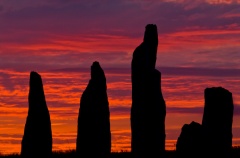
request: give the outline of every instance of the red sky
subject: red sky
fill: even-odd
[[[131,96],[130,65],[134,49],[142,42],[145,26],[151,22],[158,26],[159,40],[157,66],[162,73],[162,87],[163,95],[167,105],[166,128],[167,139],[166,144],[166,149],[174,149],[174,145],[183,125],[192,121],[201,123],[204,101],[204,88],[215,86],[221,86],[232,92],[235,106],[233,124],[233,145],[240,145],[240,109],[240,94],[239,90],[240,68],[240,0],[206,0],[153,0],[149,1],[139,0],[108,0],[102,1],[94,0],[90,1],[64,0],[43,0],[39,1],[25,0],[1,0],[0,5],[0,153],[20,152],[20,145],[27,114],[28,105],[27,101],[29,77],[30,71],[38,71],[42,76],[46,98],[51,117],[53,134],[53,150],[75,149],[77,121],[80,97],[90,77],[90,67],[93,61],[99,61],[106,74],[111,115],[112,151],[129,150],[130,144],[130,118]]]

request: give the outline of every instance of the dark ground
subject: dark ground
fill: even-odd
[[[73,150],[69,150],[71,151],[65,151],[53,152],[53,157],[51,158],[76,158],[75,151]],[[130,152],[120,152],[116,153],[112,153],[110,158],[131,158],[131,156]],[[240,146],[238,147],[234,147],[233,150],[233,158],[239,158],[240,156]],[[0,153],[0,158],[19,158],[21,157],[17,154],[5,155],[1,155]],[[175,158],[175,151],[167,151],[167,158]]]

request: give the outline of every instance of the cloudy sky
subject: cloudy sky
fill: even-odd
[[[87,84],[90,77],[90,67],[93,61],[99,61],[106,74],[111,115],[112,151],[130,150],[130,122],[129,118],[131,103],[131,95],[130,68],[133,51],[142,41],[146,24],[156,24],[158,28],[159,42],[158,48],[157,67],[162,73],[162,90],[167,105],[166,128],[167,137],[166,148],[170,150],[175,148],[176,140],[180,133],[182,125],[194,121],[201,123],[204,103],[204,89],[208,87],[221,86],[232,92],[235,106],[233,125],[233,145],[240,145],[240,109],[240,94],[239,90],[240,70],[240,0],[125,0],[43,0],[39,1],[25,0],[0,0],[0,153],[20,152],[20,145],[27,114],[28,102],[27,103],[29,77],[30,71],[37,71],[42,76],[46,98],[50,113],[52,122],[54,150],[75,149],[77,121],[80,97]]]

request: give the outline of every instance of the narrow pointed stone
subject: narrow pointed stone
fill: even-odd
[[[133,53],[133,56],[131,65],[132,71],[131,75],[132,83],[132,96],[131,119],[131,129],[132,133],[131,148],[133,156],[139,158],[143,158],[151,156],[157,157],[165,155],[165,125],[166,107],[164,99],[162,95],[161,88],[161,73],[155,69],[157,54],[158,41],[157,26],[152,24],[148,24],[146,28],[143,42],[137,47]]]
[[[29,86],[30,84],[28,99],[29,104],[28,113],[24,130],[24,134],[22,140],[21,153],[21,157],[26,158],[32,158],[37,156],[41,157],[50,158],[52,153],[52,137],[51,124],[50,117],[45,98],[42,81],[41,76],[36,72],[32,71],[30,74],[30,81]]]
[[[203,117],[202,121],[203,131],[205,143],[205,156],[212,156],[216,157],[229,158],[231,157],[232,139],[232,129],[233,115],[234,107],[233,102],[232,93],[228,91],[228,90],[221,87],[214,87],[210,88],[206,88],[205,91],[205,104]]]
[[[86,157],[107,158],[110,156],[111,150],[111,141],[110,122],[109,105],[107,93],[107,88],[105,75],[103,70],[98,62],[94,62],[91,67],[91,78],[86,88],[81,97],[79,113],[78,120],[78,126],[77,141],[76,148],[78,156],[82,158]]]

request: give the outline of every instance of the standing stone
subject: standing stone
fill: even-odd
[[[202,152],[203,147],[202,136],[202,125],[198,123],[193,121],[189,124],[185,124],[182,128],[182,130],[180,135],[178,138],[176,146],[176,150],[177,158],[201,158],[203,157]]]
[[[161,88],[161,73],[155,69],[157,54],[158,40],[157,25],[150,24],[146,26],[144,38],[143,42],[137,47],[133,53],[133,57],[131,65],[132,71],[131,75],[132,83],[132,96],[131,119],[131,129],[132,133],[131,148],[133,156],[139,158],[146,158],[154,155],[154,157],[163,156],[165,155],[165,125],[166,107],[164,99],[162,95]]]
[[[41,76],[36,72],[31,71],[30,76],[30,86],[28,98],[29,105],[28,114],[26,121],[23,138],[22,137],[21,156],[24,158],[30,158],[39,157],[50,158],[52,153],[52,137],[51,124],[50,117],[45,98],[42,81]]]
[[[232,140],[232,131],[233,113],[234,107],[233,102],[232,93],[225,89],[221,87],[214,87],[210,88],[206,88],[205,91],[205,102],[204,113],[202,121],[203,131],[205,143],[205,153],[207,157],[211,156],[225,158],[230,158],[231,156]]]
[[[77,141],[76,148],[78,156],[82,158],[94,157],[97,158],[109,158],[111,151],[111,141],[110,122],[109,105],[107,93],[107,89],[106,80],[104,72],[100,66],[98,62],[94,62],[91,67],[91,78],[86,88],[81,97],[79,113],[78,120],[78,126]]]

